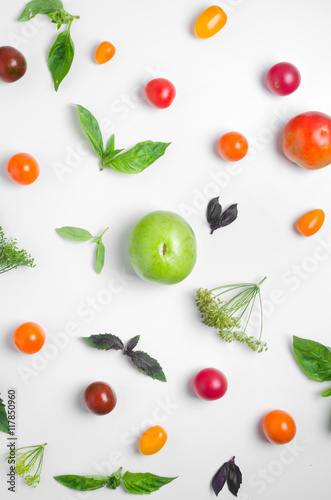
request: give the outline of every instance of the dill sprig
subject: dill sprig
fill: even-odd
[[[260,352],[268,349],[266,342],[261,341],[263,325],[263,309],[260,288],[261,284],[265,281],[266,277],[257,284],[249,283],[235,284],[220,286],[210,290],[201,288],[196,291],[196,302],[201,315],[202,322],[211,327],[215,327],[219,332],[220,337],[227,342],[231,342],[237,340],[242,343],[246,343],[252,350]],[[252,336],[248,336],[246,332],[256,301],[257,296],[261,314],[260,321],[260,333],[258,338]],[[223,295],[232,291],[237,293],[229,300],[224,300]]]
[[[15,472],[23,477],[28,485],[35,488],[40,481],[40,476],[42,468],[44,455],[45,445],[46,447],[47,443],[42,444],[44,445],[39,445],[24,447],[19,448],[14,450],[16,463]],[[6,460],[11,456],[9,454]]]
[[[20,266],[24,266],[35,267],[34,260],[25,250],[19,250],[17,246],[17,240],[14,238],[6,238],[3,231],[2,227],[0,227],[0,274],[7,272]]]

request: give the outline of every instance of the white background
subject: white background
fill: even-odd
[[[315,110],[331,113],[330,90],[331,77],[329,24],[331,5],[327,0],[226,0],[221,3],[228,15],[228,23],[220,33],[208,40],[195,39],[191,29],[197,16],[210,4],[202,0],[78,1],[65,2],[69,12],[82,16],[71,28],[77,51],[70,73],[55,94],[45,58],[56,35],[56,27],[40,17],[26,24],[15,22],[26,3],[20,0],[3,4],[0,22],[0,45],[15,45],[28,59],[28,72],[15,84],[0,83],[1,108],[0,195],[1,226],[35,257],[36,269],[20,269],[1,276],[1,337],[0,390],[4,398],[9,387],[17,388],[17,438],[20,446],[48,442],[41,484],[33,491],[18,476],[16,498],[53,500],[127,498],[125,490],[101,490],[82,495],[60,486],[51,477],[58,474],[95,474],[115,471],[119,465],[133,472],[151,472],[180,478],[153,495],[159,499],[213,499],[210,480],[222,463],[234,455],[243,473],[241,500],[326,497],[329,491],[331,405],[319,395],[327,386],[311,381],[299,369],[291,351],[292,334],[330,344],[330,293],[328,283],[331,262],[330,231],[330,196],[331,166],[316,172],[305,171],[286,160],[278,145],[285,122],[300,112]],[[135,221],[156,208],[184,214],[196,232],[199,254],[196,268],[183,283],[170,287],[147,283],[134,276],[128,258],[128,238]],[[257,281],[267,275],[262,291],[266,316],[264,336],[270,351],[260,355],[241,345],[226,345],[213,330],[201,324],[194,301],[195,289],[240,281]],[[98,161],[89,147],[88,154],[72,157],[85,141],[73,103],[85,105],[103,124],[105,141],[114,129],[119,149],[147,139],[172,142],[164,157],[140,175],[133,176],[98,170]],[[141,333],[141,347],[159,360],[167,374],[168,384],[151,380],[135,370],[120,353],[92,351],[78,337],[110,331],[124,340]],[[297,424],[296,449],[269,444],[261,435],[258,427],[265,413],[278,407],[292,414]],[[197,370],[211,366],[221,369],[230,380],[227,395],[217,402],[205,402],[193,396],[189,385]],[[106,226],[106,265],[100,277],[93,271],[93,246],[61,240],[54,228],[66,225],[81,226],[98,235]],[[275,97],[265,88],[264,75],[271,65],[284,60],[294,63],[303,75],[301,87],[289,97]],[[112,384],[119,398],[116,409],[106,417],[89,415],[82,403],[82,394],[87,384],[100,379]],[[15,328],[25,321],[36,321],[47,331],[47,343],[39,355],[28,356],[16,351],[11,340]],[[28,152],[38,159],[42,171],[37,183],[26,187],[13,184],[6,175],[7,160],[17,152]],[[215,153],[215,145],[221,134],[233,130],[241,131],[250,140],[250,153],[234,170]],[[168,110],[158,110],[148,106],[140,96],[145,83],[157,75],[169,78],[177,88],[177,98]],[[239,217],[234,224],[211,235],[204,216],[207,201],[218,194],[224,207],[238,201]],[[137,439],[153,418],[167,429],[169,439],[159,454],[147,458],[137,452]],[[326,222],[318,234],[305,240],[292,229],[298,217],[314,207],[326,211]],[[99,42],[109,39],[118,49],[114,59],[100,67],[92,59]],[[6,435],[1,435],[1,498],[13,498],[6,490]],[[172,406],[168,416],[158,407],[168,400]],[[225,489],[219,496],[225,499],[234,497]],[[98,313],[86,303],[94,298]],[[120,290],[116,293],[108,292],[111,285]],[[64,330],[75,328],[71,337]]]

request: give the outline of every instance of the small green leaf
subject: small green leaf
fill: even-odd
[[[83,242],[87,241],[93,238],[93,237],[87,230],[80,228],[67,226],[60,228],[56,228],[56,232],[63,237],[69,240]]]
[[[321,395],[323,397],[327,397],[331,396],[331,388],[329,389],[324,391]]]
[[[55,91],[57,91],[61,83],[68,73],[72,64],[74,56],[74,45],[70,33],[70,24],[67,29],[59,34],[50,50],[48,57],[48,65],[52,75],[54,84]]]
[[[105,259],[105,248],[103,243],[101,242],[100,241],[97,245],[95,259],[95,269],[98,274],[100,274],[103,268]]]
[[[107,154],[112,153],[115,149],[115,136],[113,133],[112,135],[109,139],[107,145],[105,153]]]
[[[54,479],[63,485],[71,489],[78,491],[90,491],[102,488],[107,484],[109,480],[109,476],[104,476],[92,475],[88,476],[70,475],[63,475],[61,476],[55,476]]]
[[[124,486],[128,493],[140,495],[149,494],[158,490],[163,486],[173,481],[176,477],[171,478],[158,476],[150,473],[132,473],[127,471],[123,476],[123,480]]]
[[[317,342],[293,336],[293,351],[298,363],[307,376],[313,380],[320,382],[329,381],[331,380],[331,349]]]
[[[151,357],[146,353],[142,351],[130,351],[126,353],[130,358],[132,362],[141,372],[154,379],[165,382],[167,381],[164,373],[158,361]]]
[[[145,141],[138,144],[127,152],[120,154],[109,160],[105,166],[111,168],[116,171],[128,174],[136,174],[141,172],[153,163],[164,154],[167,148],[171,143],[154,142],[150,141]]]
[[[33,18],[38,14],[45,14],[47,15],[56,11],[63,8],[63,3],[59,0],[32,0],[27,4],[19,18],[18,21],[23,22],[28,21]]]
[[[117,489],[120,485],[122,476],[122,466],[118,471],[112,474],[109,478],[109,482],[107,483],[107,487],[113,489],[113,490]]]
[[[8,420],[6,412],[5,406],[2,399],[0,397],[0,431],[9,434]]]
[[[117,336],[107,333],[104,334],[92,335],[89,337],[81,337],[90,346],[99,350],[120,350],[124,349],[124,345],[120,339]]]
[[[132,351],[137,345],[140,339],[140,335],[138,335],[129,340],[126,347],[126,351]]]
[[[87,109],[80,105],[76,105],[79,113],[79,118],[85,133],[92,145],[98,157],[102,158],[104,154],[103,149],[103,141],[101,131],[98,123],[96,119],[91,112],[90,113]]]

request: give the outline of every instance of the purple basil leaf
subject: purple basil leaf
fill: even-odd
[[[219,197],[217,197],[210,200],[207,207],[207,221],[210,226],[213,226],[218,224],[220,220],[221,212],[222,214],[222,207],[219,203]]]
[[[219,493],[222,490],[227,479],[228,461],[221,466],[221,467],[216,473],[212,480],[212,487],[214,492],[217,497]]]
[[[232,457],[234,458],[228,462],[227,475],[227,485],[231,493],[237,496],[238,491],[242,482],[242,474],[238,466],[235,464],[234,459],[236,457]]]
[[[218,227],[223,227],[228,225],[235,221],[238,215],[238,213],[237,204],[233,204],[221,215],[220,222],[220,226]]]
[[[140,339],[140,335],[138,335],[129,340],[126,347],[126,351],[132,351],[137,345]]]

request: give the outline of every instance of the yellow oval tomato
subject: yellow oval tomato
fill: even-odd
[[[162,449],[165,444],[167,440],[167,434],[165,430],[160,426],[153,426],[146,431],[141,437],[139,443],[139,449],[142,454],[146,455],[150,455],[154,454],[158,452]]]
[[[194,30],[197,37],[204,39],[209,38],[213,36],[217,33],[223,28],[227,21],[227,16],[223,9],[218,6],[212,6],[208,8],[200,15],[195,24]]]
[[[319,209],[315,209],[303,215],[297,222],[296,227],[299,233],[307,237],[311,236],[317,232],[322,226],[324,222],[325,218],[325,214],[323,210]]]

